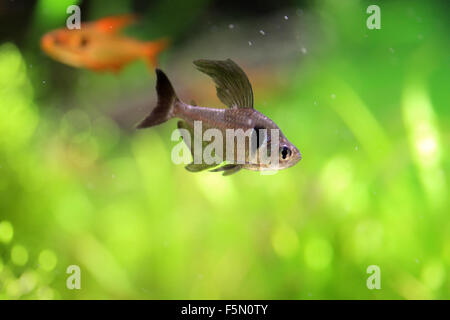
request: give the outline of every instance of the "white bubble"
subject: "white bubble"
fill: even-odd
[[[284,18],[286,20],[288,20],[288,16],[285,15]]]
[[[262,30],[258,31],[260,32],[260,34],[264,36],[265,34],[266,33]]]
[[[253,45],[252,41],[248,41],[249,46],[252,46]]]
[[[307,49],[304,47],[303,47],[299,50],[304,54],[306,54],[307,53]]]
[[[235,25],[234,27],[234,24],[229,24],[229,29],[234,29]]]

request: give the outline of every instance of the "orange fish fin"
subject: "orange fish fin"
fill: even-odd
[[[88,69],[92,71],[100,73],[107,72],[111,72],[115,74],[117,74],[122,70],[123,66],[123,64],[115,64],[111,65],[99,64],[91,64],[84,66]]]
[[[159,40],[145,43],[145,45],[144,56],[150,68],[151,69],[152,69],[158,66],[158,56],[163,50],[167,48],[169,44],[169,40],[166,38],[164,38]]]
[[[117,75],[119,73],[120,73],[123,67],[123,65],[114,65],[116,66],[112,66],[111,69],[112,72]]]
[[[97,20],[94,24],[95,28],[99,31],[107,33],[116,33],[128,25],[133,23],[137,21],[138,19],[137,15],[131,14],[126,14],[124,15],[107,17]]]

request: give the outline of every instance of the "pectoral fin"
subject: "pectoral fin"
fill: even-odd
[[[199,164],[191,163],[186,166],[185,165],[185,169],[191,172],[198,172],[206,170],[214,167],[218,165],[216,164],[209,164],[203,163]]]
[[[244,71],[234,62],[230,59],[222,61],[218,60],[206,60],[205,59],[193,61],[198,70],[210,76],[214,81],[216,85],[217,93],[218,98],[226,105],[231,108],[253,108],[253,94],[251,85]]]

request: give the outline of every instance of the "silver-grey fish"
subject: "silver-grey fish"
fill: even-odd
[[[205,160],[196,161],[186,166],[187,170],[194,172],[210,169],[210,171],[223,171],[224,176],[237,172],[242,168],[256,171],[285,169],[294,165],[302,159],[299,151],[282,133],[276,124],[266,116],[253,108],[253,93],[251,85],[244,71],[231,59],[222,61],[210,60],[198,60],[194,61],[195,66],[213,79],[216,85],[218,98],[229,108],[224,109],[195,106],[182,102],[177,96],[168,78],[161,69],[156,69],[157,80],[156,89],[158,97],[157,105],[150,114],[139,124],[137,128],[146,128],[160,124],[172,118],[183,119],[178,122],[178,128],[187,130],[190,134],[187,140],[183,134],[184,141],[192,153],[195,160],[194,149],[195,139],[199,139],[194,132],[196,121],[200,121],[202,129],[201,140],[206,129],[218,129],[225,139],[230,131],[253,133],[245,146],[245,157],[241,159],[237,157],[242,147],[238,142],[238,134],[231,144],[222,141],[222,150],[216,154],[228,155],[231,150],[232,158],[224,158],[218,163],[212,163]],[[259,156],[255,157],[254,148],[264,150],[266,154],[277,160],[268,163]],[[204,150],[206,143],[202,140],[201,145]],[[226,160],[225,164],[221,162]],[[271,152],[275,148],[275,152]]]

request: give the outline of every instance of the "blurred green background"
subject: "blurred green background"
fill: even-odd
[[[191,0],[151,1],[4,1],[0,5],[0,299],[450,299],[449,143],[450,137],[450,61],[448,1],[262,1],[258,5],[236,1]],[[64,26],[69,4],[80,4],[83,20],[89,21],[110,15],[139,11],[142,21],[126,30],[127,35],[147,41],[169,35],[173,45],[161,55],[160,67],[168,72],[180,97],[186,101],[195,100],[199,105],[220,106],[211,81],[192,67],[193,58],[233,59],[243,66],[253,84],[257,109],[272,118],[302,153],[304,159],[294,167],[270,176],[247,171],[228,177],[209,172],[194,174],[171,162],[171,133],[176,125],[176,119],[154,129],[136,131],[133,126],[155,105],[155,77],[142,60],[135,62],[116,75],[71,68],[52,60],[39,51],[39,38],[46,32]],[[381,7],[381,30],[368,30],[366,8],[374,2]],[[67,266],[78,265],[81,269],[81,290],[66,289]],[[368,290],[366,267],[377,264],[381,271],[381,290]]]

